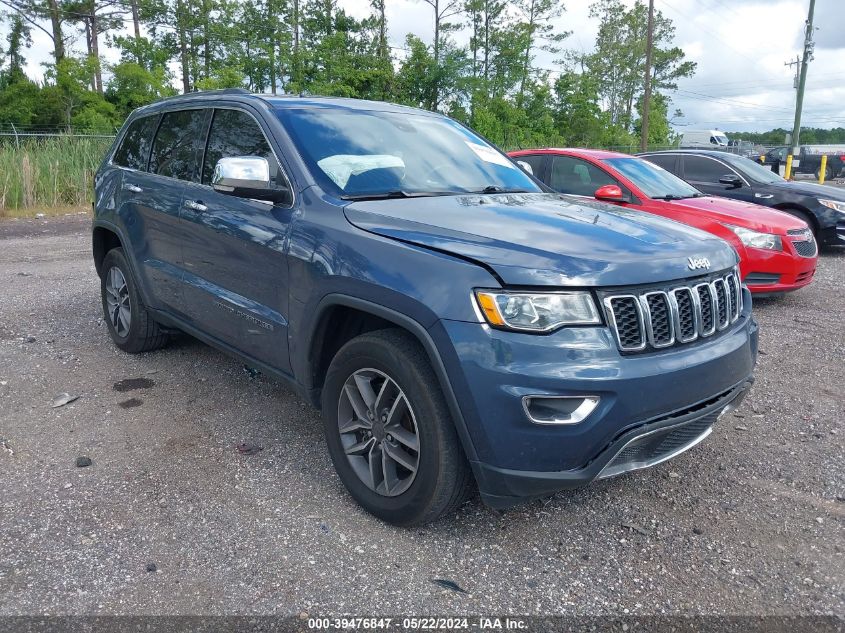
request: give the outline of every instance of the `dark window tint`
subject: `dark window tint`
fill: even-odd
[[[204,133],[205,110],[185,110],[164,114],[154,144],[149,166],[150,172],[185,180],[197,181],[197,155]]]
[[[520,163],[526,163],[530,169],[525,170],[540,179],[541,175],[541,169],[544,156],[542,155],[520,155],[512,158],[521,168],[525,169],[525,166]]]
[[[676,168],[676,156],[672,155],[649,155],[642,158],[664,169],[673,173],[677,173]]]
[[[731,169],[722,163],[712,159],[696,156],[684,156],[684,172],[686,181],[705,183],[719,184],[720,177],[734,173]]]
[[[256,121],[247,113],[235,110],[217,109],[214,114],[205,155],[202,177],[203,184],[210,184],[214,169],[219,159],[225,157],[248,156],[256,156],[266,158],[270,166],[271,181],[278,183],[278,175],[279,167],[269,145]]]
[[[115,164],[129,168],[141,170],[145,169],[152,139],[158,119],[158,115],[137,118],[129,126],[113,158]]]
[[[554,156],[552,162],[548,185],[553,189],[560,192],[576,195],[592,196],[599,187],[610,184],[618,184],[616,180],[600,169],[585,161],[567,156]]]

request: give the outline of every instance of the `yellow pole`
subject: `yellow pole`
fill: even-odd
[[[788,154],[786,160],[786,164],[785,168],[784,177],[787,181],[791,179],[791,171],[793,158],[792,154]]]
[[[761,164],[764,164],[765,162],[765,154],[761,154],[760,156],[760,160]]]
[[[827,163],[827,155],[822,155],[821,160],[819,178],[819,184],[823,184],[825,180],[826,171]]]

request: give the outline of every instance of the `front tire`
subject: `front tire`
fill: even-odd
[[[101,269],[101,293],[104,316],[111,338],[117,347],[128,353],[138,353],[151,351],[162,347],[168,342],[168,336],[153,319],[140,297],[135,280],[122,248],[114,248],[106,254]]]
[[[472,474],[462,450],[445,400],[427,357],[415,339],[401,330],[390,329],[360,335],[344,345],[331,362],[322,393],[322,410],[328,449],[338,475],[349,492],[364,509],[388,523],[408,527],[431,522],[454,510],[468,498],[473,488]]]

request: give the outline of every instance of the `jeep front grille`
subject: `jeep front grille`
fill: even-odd
[[[742,311],[742,293],[738,272],[734,271],[714,276],[699,283],[674,285],[664,289],[653,289],[623,294],[608,293],[603,299],[606,314],[620,350],[624,352],[639,352],[665,348],[679,344],[689,343],[699,338],[705,338],[725,329],[739,318]]]

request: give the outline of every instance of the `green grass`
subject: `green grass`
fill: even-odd
[[[109,138],[57,136],[47,138],[22,140],[19,147],[6,139],[0,146],[0,216],[15,216],[26,215],[28,211],[49,213],[51,209],[85,208],[90,206],[93,194],[93,176],[111,143]]]

